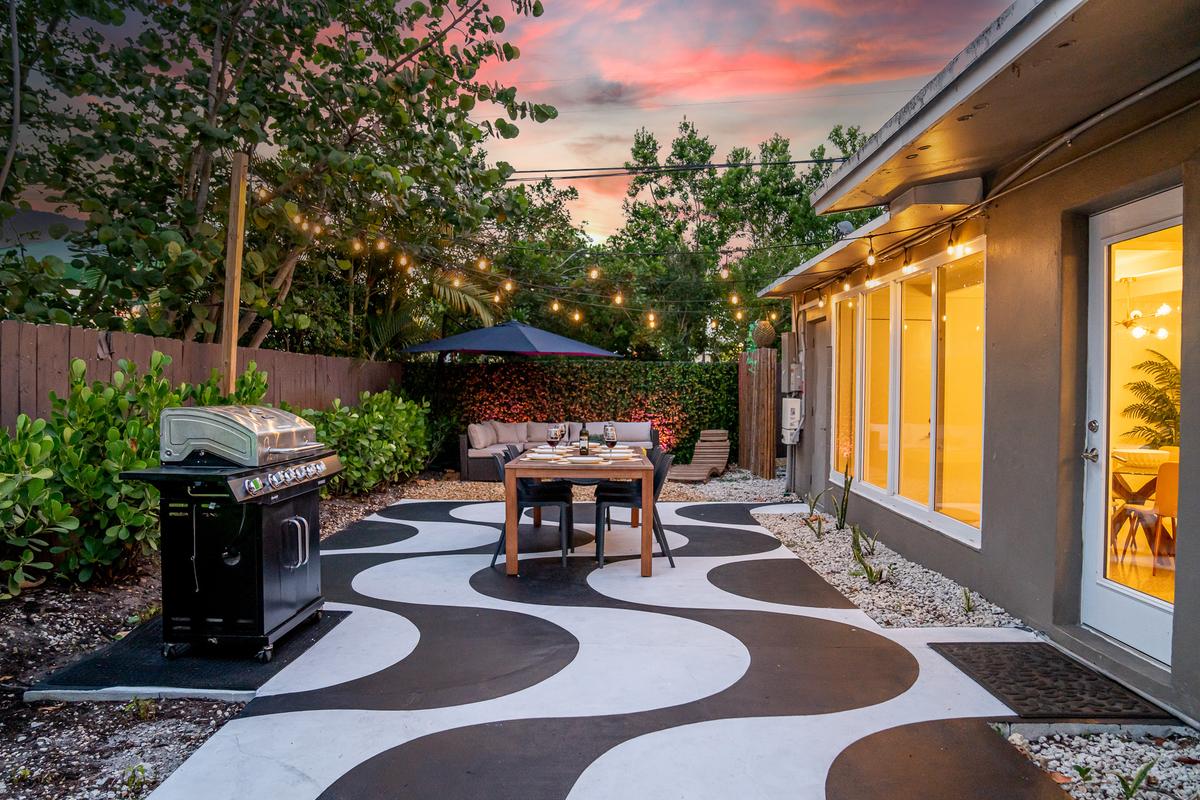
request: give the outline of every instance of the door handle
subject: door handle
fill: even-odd
[[[304,536],[304,528],[302,524],[302,518],[298,517],[289,517],[282,522],[286,530],[287,527],[294,526],[296,537],[296,560],[294,564],[285,564],[286,569],[297,569],[304,564],[304,549],[305,545]]]
[[[1084,459],[1093,463],[1098,463],[1099,459],[1099,452],[1097,448],[1093,447],[1084,450],[1080,455]]]

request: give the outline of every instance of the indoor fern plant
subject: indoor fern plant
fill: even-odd
[[[1179,447],[1179,423],[1181,388],[1179,367],[1166,356],[1156,350],[1147,350],[1151,357],[1135,365],[1135,370],[1146,375],[1147,379],[1130,382],[1125,387],[1137,400],[1122,411],[1125,416],[1140,423],[1124,434],[1145,441],[1148,447],[1157,449],[1168,446]]]

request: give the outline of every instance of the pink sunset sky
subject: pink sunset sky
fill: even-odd
[[[752,147],[777,132],[791,140],[794,157],[805,158],[835,124],[859,125],[872,133],[1009,4],[1007,0],[559,0],[546,0],[543,17],[511,19],[505,35],[522,50],[519,60],[490,69],[487,76],[516,85],[522,98],[557,106],[559,118],[541,125],[524,120],[518,139],[490,143],[490,154],[520,170],[623,165],[636,129],[646,126],[667,147],[682,117],[691,120],[715,143],[720,158],[737,145]],[[577,181],[581,196],[573,212],[592,234],[603,237],[620,227],[624,178]]]

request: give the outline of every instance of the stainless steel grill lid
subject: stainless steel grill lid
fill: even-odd
[[[179,407],[162,410],[160,421],[160,459],[163,464],[183,462],[211,455],[241,466],[262,466],[292,459],[321,450],[324,446],[316,442],[314,427],[299,416],[274,408],[258,406],[213,406],[209,407]]]

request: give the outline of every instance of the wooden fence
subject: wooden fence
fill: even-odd
[[[50,390],[63,397],[68,387],[69,363],[77,357],[86,361],[88,380],[108,380],[120,359],[128,359],[144,371],[156,349],[173,359],[164,374],[173,383],[206,381],[213,369],[221,370],[220,346],[144,335],[101,331],[61,325],[40,325],[9,320],[0,322],[0,424],[11,430],[19,413],[49,418],[51,409]],[[324,408],[336,398],[353,405],[362,391],[380,391],[401,380],[401,364],[292,353],[263,349],[239,348],[239,370],[252,360],[268,377],[267,403],[276,404],[283,400],[299,408]]]
[[[775,474],[777,441],[779,434],[778,379],[778,364],[777,351],[772,348],[763,348],[740,355],[738,373],[739,419],[738,465],[760,477],[773,478]]]

